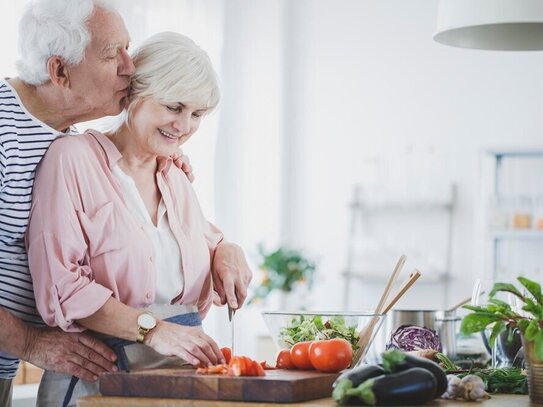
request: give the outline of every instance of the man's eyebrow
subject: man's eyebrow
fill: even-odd
[[[118,49],[122,47],[123,46],[119,43],[109,43],[111,44],[106,44],[104,48],[103,47],[103,52],[106,52],[112,49]]]

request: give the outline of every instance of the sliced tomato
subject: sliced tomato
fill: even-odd
[[[253,366],[256,362],[250,358],[246,356],[242,357],[245,359],[246,375],[252,375],[254,376],[255,374]]]
[[[264,369],[259,362],[255,361],[248,357],[244,356],[233,356],[228,366],[228,375],[237,377],[242,376],[265,376]]]
[[[225,359],[227,365],[228,363],[229,365],[231,358],[232,360],[232,353],[231,349],[227,347],[224,347],[220,349]]]
[[[257,368],[256,366],[258,363],[254,361],[251,361],[247,366],[246,376],[257,376],[258,372],[257,373]]]
[[[233,357],[232,357],[230,362],[228,366],[228,375],[238,377],[243,375],[246,369],[245,366],[245,361],[240,357],[235,356]]]
[[[265,376],[264,368],[263,368],[261,364],[255,361],[253,361],[253,371],[255,372],[255,376]]]
[[[266,362],[268,361],[261,361],[260,363],[261,367],[265,370],[272,370],[276,368],[272,366],[271,366]]]

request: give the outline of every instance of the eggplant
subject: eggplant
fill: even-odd
[[[333,384],[333,390],[337,386],[340,388],[351,388],[356,387],[369,379],[384,375],[386,372],[381,366],[375,365],[363,365],[365,366],[358,367],[345,371],[337,378]],[[356,397],[345,396],[343,399],[341,404],[359,404]]]
[[[333,388],[335,388],[337,384],[344,380],[350,380],[353,387],[355,387],[367,380],[367,379],[383,375],[386,373],[382,366],[374,365],[365,365],[348,370],[347,370],[340,375],[333,384]]]
[[[332,394],[333,399],[340,404],[352,404],[354,399],[358,404],[383,406],[406,405],[418,405],[423,404],[434,399],[437,385],[436,380],[433,374],[424,368],[413,368],[401,372],[379,376],[374,378],[370,378],[358,386],[353,388],[349,380],[345,380],[337,385]]]
[[[448,383],[445,371],[436,363],[428,359],[419,357],[397,350],[390,350],[382,354],[383,365],[386,371],[393,373],[400,372],[417,367],[425,369],[431,372],[434,376],[437,384],[436,389],[435,398],[440,397],[447,389]]]

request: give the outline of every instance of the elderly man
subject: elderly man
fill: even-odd
[[[45,329],[36,311],[24,242],[31,202],[31,194],[36,168],[51,142],[57,137],[68,134],[73,124],[120,113],[129,91],[130,76],[134,71],[134,66],[128,54],[129,37],[121,16],[99,0],[35,0],[26,11],[20,23],[20,49],[23,55],[18,64],[19,77],[0,81],[0,327],[0,406],[10,405],[11,380],[16,372],[19,358],[50,370],[71,374],[86,380],[96,380],[101,371],[115,371],[115,355],[109,348],[90,336]],[[213,279],[218,302],[237,308],[243,305],[251,275],[242,251],[237,245],[227,243],[216,252],[212,267]],[[179,165],[191,176],[187,163]]]

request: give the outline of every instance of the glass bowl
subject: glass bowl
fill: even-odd
[[[385,319],[385,314],[377,314],[370,311],[366,312],[339,312],[317,311],[283,312],[277,311],[263,311],[262,315],[273,341],[279,350],[291,348],[295,343],[310,340],[320,340],[338,337],[346,339],[353,345],[354,355],[353,360],[359,364],[364,360],[371,346]],[[360,341],[361,332],[364,339]]]

